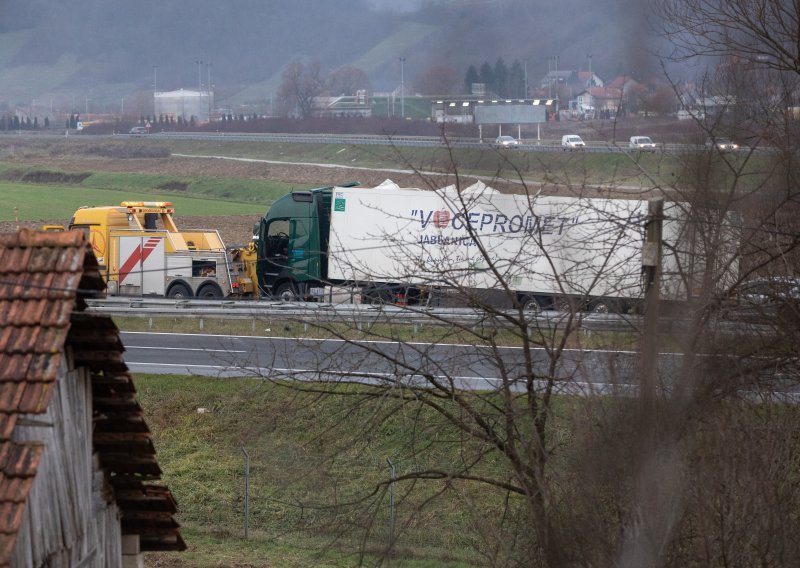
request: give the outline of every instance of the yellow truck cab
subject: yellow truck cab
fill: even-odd
[[[174,210],[170,202],[125,201],[118,206],[82,207],[76,211],[69,223],[69,229],[82,229],[86,232],[108,286],[108,295],[139,296],[149,295],[176,298],[220,298],[230,295],[232,291],[231,269],[224,243],[216,230],[179,231],[172,217]]]

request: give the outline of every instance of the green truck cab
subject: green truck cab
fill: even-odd
[[[258,225],[258,276],[260,288],[273,297],[286,301],[319,299],[323,296],[328,267],[327,257],[333,185],[307,190],[295,191],[280,198],[273,204]],[[353,182],[337,187],[357,187],[359,183]]]

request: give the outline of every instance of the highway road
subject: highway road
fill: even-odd
[[[495,389],[502,385],[502,376],[512,380],[524,376],[524,352],[521,348],[505,347],[493,352],[487,347],[366,341],[355,343],[333,340],[301,340],[276,337],[257,337],[135,332],[122,332],[121,337],[126,349],[125,360],[132,372],[139,373],[195,375],[222,378],[258,376],[276,379],[353,381],[364,383],[386,383],[421,384],[423,373],[465,389]],[[555,373],[559,380],[558,391],[575,394],[629,394],[637,390],[637,354],[633,352],[567,350],[560,359]],[[535,375],[545,377],[549,375],[549,358],[545,349],[534,349],[531,353]],[[680,364],[680,355],[662,355],[660,362],[660,374],[668,381]],[[512,388],[521,389],[524,385],[520,381],[512,383]]]

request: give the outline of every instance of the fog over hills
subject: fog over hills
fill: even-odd
[[[210,0],[70,0],[0,0],[0,103],[7,107],[49,99],[93,100],[144,97],[156,85],[159,90],[194,88],[211,80],[218,100],[231,99],[241,102],[270,96],[278,86],[281,68],[294,58],[319,61],[326,72],[348,63],[363,69],[377,90],[394,88],[400,79],[399,58],[404,58],[405,79],[410,85],[416,75],[433,65],[448,65],[462,78],[470,64],[527,59],[531,82],[543,76],[558,58],[559,69],[587,69],[589,52],[595,72],[608,75],[627,73],[645,75],[658,70],[647,50],[654,43],[647,37],[645,15],[647,3],[634,0],[563,0],[557,4],[524,0],[420,0],[411,3],[394,0],[292,0],[232,0],[222,3]]]

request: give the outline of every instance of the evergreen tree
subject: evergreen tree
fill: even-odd
[[[517,98],[527,98],[527,93],[525,93],[525,75],[523,67],[519,60],[515,60],[510,69],[508,84],[509,96]]]
[[[20,128],[20,121],[19,117],[15,115],[13,118],[13,129],[15,130],[19,130]]]
[[[495,86],[494,75],[491,65],[486,60],[481,66],[479,74],[480,82],[484,83],[486,88],[487,92],[496,92]]]
[[[196,124],[194,115],[193,114],[190,118],[189,125],[191,128],[194,128]]]
[[[46,116],[44,120],[44,127],[45,129],[49,129],[50,124],[49,117]]]
[[[509,71],[502,57],[499,57],[496,62],[493,69],[494,91],[501,97],[506,98],[510,96],[508,87],[509,77]]]
[[[465,92],[471,95],[473,83],[481,83],[480,77],[477,70],[474,65],[470,65],[466,73],[465,80]]]
[[[38,121],[38,117],[34,117],[33,123],[32,126],[34,130],[37,130],[39,127]]]

